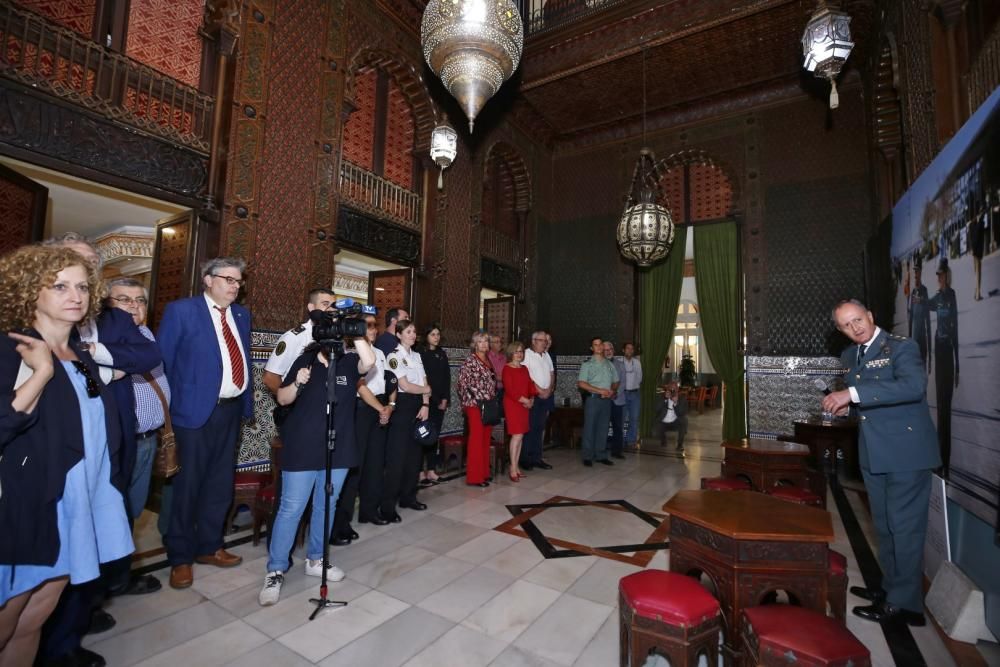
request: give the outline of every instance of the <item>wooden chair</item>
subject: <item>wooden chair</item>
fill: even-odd
[[[649,655],[656,654],[667,658],[672,667],[695,667],[702,656],[706,657],[709,665],[717,665],[721,614],[719,603],[696,579],[672,572],[660,570],[646,570],[623,577],[619,583],[620,639],[620,667],[641,666]]]
[[[714,408],[718,407],[717,402],[719,391],[719,385],[714,385],[709,389],[708,394],[706,399],[707,407]]]
[[[705,407],[705,403],[707,396],[707,387],[701,386],[696,388],[693,394],[694,396],[693,401],[689,397],[689,402],[692,402],[694,407],[696,408],[699,414],[703,414]]]
[[[870,652],[858,639],[837,620],[814,611],[791,605],[773,604],[744,609],[741,620],[743,642],[744,664],[759,667],[786,667],[793,664],[797,667],[871,667]]]
[[[457,469],[461,470],[465,463],[465,454],[466,440],[462,434],[441,437],[439,441],[442,454],[441,462],[443,473],[451,469],[451,459],[455,459]]]

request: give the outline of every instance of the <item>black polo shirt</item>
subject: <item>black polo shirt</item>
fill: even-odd
[[[293,364],[280,386],[287,386],[294,382],[299,370],[308,365],[311,369],[310,381],[302,387],[290,413],[280,430],[283,443],[282,458],[282,469],[289,471],[321,470],[325,468],[326,436],[326,389],[327,369],[314,353],[303,353]],[[356,353],[348,352],[336,364],[336,393],[337,402],[334,414],[334,424],[336,432],[336,444],[333,455],[333,468],[349,468],[357,466],[360,462],[355,439],[354,421],[356,389],[359,378],[358,367],[359,358]]]

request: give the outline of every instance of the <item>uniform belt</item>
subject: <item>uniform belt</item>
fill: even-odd
[[[639,391],[638,387],[637,389],[625,389],[626,393],[632,393],[637,392]]]
[[[157,434],[159,430],[159,427],[141,433],[137,433],[135,437],[137,441],[145,439],[153,436]]]
[[[219,398],[217,402],[217,405],[229,404],[239,400],[242,396],[235,396],[237,397]]]

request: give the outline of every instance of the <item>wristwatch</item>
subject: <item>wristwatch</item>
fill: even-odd
[[[390,407],[396,408],[396,403],[394,402],[389,402],[388,405]]]

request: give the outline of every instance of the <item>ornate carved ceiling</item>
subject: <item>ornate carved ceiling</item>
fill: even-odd
[[[647,114],[652,128],[657,117],[677,117],[680,110],[688,111],[704,102],[715,106],[727,96],[753,97],[755,89],[771,102],[776,89],[800,95],[813,78],[803,74],[800,39],[805,25],[817,5],[817,0],[631,0],[595,14],[528,37],[520,70],[510,83],[518,86],[517,99],[519,125],[527,118],[546,142],[578,142],[621,135],[620,127],[641,132],[643,51],[645,52]],[[846,69],[864,61],[873,22],[875,0],[843,0],[840,5],[850,14],[856,47]],[[403,21],[412,21],[425,5],[427,0],[378,0]]]

